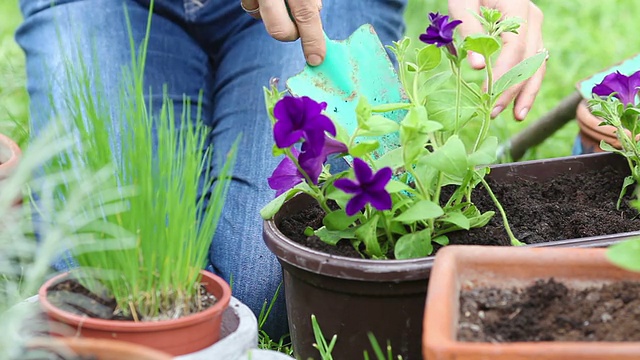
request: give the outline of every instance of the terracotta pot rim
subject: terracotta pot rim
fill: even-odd
[[[201,312],[176,319],[156,321],[140,322],[116,320],[106,320],[77,315],[60,309],[52,304],[47,298],[47,290],[50,286],[68,276],[69,272],[59,274],[45,282],[40,288],[38,294],[39,301],[42,307],[49,316],[66,323],[72,325],[90,329],[105,328],[115,331],[136,333],[139,332],[152,332],[187,327],[193,324],[199,323],[216,313],[221,312],[228,306],[231,296],[231,291],[229,285],[220,277],[205,270],[201,270],[203,284],[207,280],[219,285],[222,290],[222,294],[214,294],[218,300],[214,305]]]
[[[34,338],[27,342],[27,347],[35,349],[41,348],[50,349],[54,349],[62,347],[68,348],[75,352],[85,354],[92,349],[100,352],[96,354],[101,354],[106,351],[115,350],[122,353],[127,352],[131,355],[140,356],[144,356],[148,359],[152,358],[158,360],[169,360],[174,358],[170,355],[158,350],[134,343],[116,340],[104,339],[73,337],[61,337],[53,338],[50,337],[46,338]]]

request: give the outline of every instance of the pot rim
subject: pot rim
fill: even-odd
[[[269,249],[275,253],[279,260],[296,267],[320,274],[356,280],[385,282],[396,280],[399,273],[407,280],[423,280],[429,272],[434,260],[433,256],[415,259],[391,260],[379,260],[355,258],[329,254],[306,247],[291,240],[278,229],[273,219],[264,220],[264,237]],[[345,273],[346,269],[350,273]]]
[[[534,267],[530,276],[520,274],[512,276],[509,269],[516,265],[526,267],[538,263],[538,267],[543,267],[545,263],[562,261],[575,265],[576,270],[570,276],[566,273],[555,276],[562,281],[585,281],[585,269],[598,272],[601,277],[589,278],[596,282],[625,280],[632,273],[617,267],[607,260],[605,248],[586,249],[574,248],[496,248],[485,246],[468,246],[452,245],[442,250],[436,258],[427,294],[423,333],[424,356],[428,349],[435,352],[451,353],[454,348],[456,354],[464,354],[501,355],[501,359],[508,355],[522,355],[546,354],[553,350],[554,355],[567,354],[575,355],[578,349],[581,353],[612,355],[610,346],[614,346],[621,354],[640,353],[640,342],[579,342],[575,341],[567,342],[554,341],[496,343],[458,341],[456,337],[457,331],[459,304],[455,299],[459,297],[461,281],[468,280],[461,274],[466,266],[473,269],[484,264],[495,263],[498,257],[503,264],[497,272],[506,273],[506,278],[529,282],[550,277],[546,275],[540,275]],[[609,274],[603,274],[602,269],[613,269]],[[635,280],[640,280],[640,273],[635,273]],[[428,305],[437,303],[437,309]],[[431,333],[428,329],[437,329]]]
[[[90,338],[72,337],[50,338],[39,337],[27,341],[27,347],[36,349],[40,348],[49,349],[69,349],[82,355],[86,355],[89,351],[98,351],[98,355],[110,350],[122,353],[127,352],[131,355],[139,356],[143,356],[147,359],[166,360],[174,359],[171,355],[156,349],[134,343],[112,339],[100,339]]]
[[[44,283],[40,288],[38,292],[39,301],[41,306],[49,316],[74,326],[79,326],[90,329],[102,329],[106,328],[115,332],[127,332],[131,333],[146,332],[154,332],[185,327],[202,322],[217,313],[221,313],[228,307],[231,296],[231,290],[228,284],[220,277],[205,270],[201,270],[202,278],[202,283],[206,284],[206,280],[222,289],[221,293],[211,295],[216,296],[217,302],[212,306],[203,311],[176,319],[140,322],[117,320],[110,320],[100,319],[77,315],[63,310],[57,307],[50,302],[47,297],[48,288],[55,283],[69,276],[70,272],[66,272],[55,276]]]

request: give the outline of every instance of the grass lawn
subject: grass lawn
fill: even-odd
[[[536,102],[527,119],[523,123],[514,122],[509,108],[495,121],[494,134],[505,141],[552,108],[565,96],[573,92],[575,83],[640,51],[640,37],[635,36],[636,19],[640,18],[640,3],[622,0],[609,0],[605,2],[570,0],[537,0],[536,3],[545,13],[544,32],[545,47],[550,51],[546,77]],[[14,128],[15,123],[24,124],[28,118],[27,104],[28,100],[24,86],[24,57],[13,39],[13,33],[21,20],[16,0],[2,0],[0,4],[0,131],[19,138],[21,133]],[[550,158],[569,154],[578,126],[572,121],[542,144],[528,152],[526,158]],[[443,0],[410,0],[407,12],[407,35],[415,38],[426,26],[426,14],[430,11],[446,12],[447,3]]]

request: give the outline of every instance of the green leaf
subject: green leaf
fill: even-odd
[[[379,115],[372,115],[367,121],[367,129],[359,132],[359,135],[364,136],[380,136],[392,133],[397,132],[399,128],[399,124],[398,123],[383,116]]]
[[[396,221],[402,222],[406,224],[410,224],[414,223],[418,221],[432,219],[440,216],[444,214],[444,212],[441,207],[437,204],[431,201],[425,200],[420,200],[412,205],[411,207],[393,219]]]
[[[358,105],[357,103],[355,111],[356,112],[357,124],[358,128],[367,130],[369,128],[367,122],[371,116],[371,107],[369,103],[364,95],[359,97]]]
[[[349,154],[354,157],[360,157],[373,151],[379,148],[379,142],[376,140],[363,140],[349,150]]]
[[[496,98],[502,94],[506,90],[512,86],[521,82],[525,81],[535,74],[545,60],[547,53],[543,52],[535,55],[524,60],[512,68],[499,78],[494,84],[492,97]]]
[[[413,192],[413,190],[411,187],[404,183],[396,180],[391,180],[387,185],[385,188],[386,191],[391,194],[396,193],[403,191],[406,191]]]
[[[344,230],[356,221],[357,216],[347,216],[345,209],[339,209],[326,214],[323,220],[323,225],[329,230]]]
[[[407,109],[413,106],[413,104],[406,102],[408,103],[401,103],[381,104],[372,106],[371,111],[374,113],[382,113],[394,111],[398,110]]]
[[[313,228],[309,226],[307,226],[304,231],[303,234],[308,237],[315,235],[315,232]]]
[[[501,46],[499,42],[494,37],[487,35],[478,34],[472,35],[466,37],[462,45],[463,48],[469,51],[472,51],[482,55],[486,58],[490,57],[495,53],[500,50]]]
[[[464,144],[457,135],[452,135],[442,147],[433,152],[425,158],[425,162],[442,172],[457,178],[463,178],[466,174],[469,168],[466,150]]]
[[[274,199],[266,205],[260,210],[260,214],[263,219],[267,220],[272,219],[274,215],[278,212],[284,203],[284,202],[303,190],[298,187],[294,187],[294,188],[282,194]]]
[[[425,106],[429,115],[429,120],[436,121],[443,125],[444,131],[453,131],[455,127],[455,113],[456,115],[455,104],[456,94],[455,90],[445,89],[441,89],[431,94]],[[479,105],[479,101],[475,102],[469,98],[473,95],[463,87],[463,95],[461,102],[458,123],[458,127],[462,127],[473,118],[477,111]]]
[[[403,149],[400,147],[398,147],[390,151],[389,151],[379,158],[380,159],[375,160],[375,164],[376,168],[390,167],[394,170],[398,169],[404,165],[402,154]]]
[[[415,72],[419,71],[419,69],[417,65],[413,63],[409,62],[406,63],[407,67],[407,70],[410,72]]]
[[[461,212],[457,211],[455,212],[447,212],[445,216],[440,219],[441,221],[453,224],[457,226],[462,229],[469,230],[470,228],[470,223],[469,219]]]
[[[479,228],[483,227],[488,224],[488,223],[495,214],[495,212],[493,211],[488,211],[486,212],[481,214],[475,217],[469,219],[470,221],[470,228]]]
[[[486,165],[492,164],[496,161],[497,157],[498,141],[497,137],[491,136],[485,139],[474,153],[470,154],[468,158],[469,166]]]
[[[445,235],[441,235],[431,240],[434,242],[443,246],[445,246],[449,244],[449,238]]]
[[[361,225],[355,232],[355,236],[365,244],[365,252],[369,255],[373,257],[382,258],[386,255],[382,253],[378,239],[377,234],[377,226],[379,215],[376,214]]]
[[[608,259],[616,265],[625,269],[632,271],[640,271],[640,239],[635,238],[611,246],[608,248],[606,254]]]
[[[616,206],[616,209],[619,209],[624,196],[629,186],[635,184],[635,179],[631,176],[627,176],[626,178],[625,176],[623,183],[622,188],[619,195]]]
[[[434,45],[428,45],[419,50],[416,57],[419,71],[427,71],[431,70],[435,68],[440,64],[442,55],[441,49]]]
[[[420,100],[424,99],[424,98],[428,97],[437,90],[439,90],[442,85],[452,78],[452,74],[448,71],[444,71],[446,72],[441,72],[434,75],[428,78],[420,88],[419,93]]]
[[[340,240],[345,239],[351,239],[355,238],[355,234],[356,228],[350,228],[345,230],[337,231],[328,230],[326,227],[322,227],[315,231],[315,235],[319,237],[322,241],[330,245],[335,246]]]
[[[428,229],[426,229],[421,231],[407,234],[400,237],[395,244],[394,253],[396,259],[406,259],[426,257],[431,254],[433,250],[433,246],[431,243],[431,235]]]

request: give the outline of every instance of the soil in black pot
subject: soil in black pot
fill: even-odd
[[[48,288],[47,298],[52,304],[61,309],[68,312],[79,315],[85,315],[89,317],[108,320],[115,320],[132,321],[137,320],[130,316],[123,316],[121,311],[117,307],[116,301],[111,297],[103,295],[99,295],[89,290],[75,279],[66,279]],[[191,309],[197,309],[204,310],[214,305],[217,300],[213,295],[209,294],[203,286],[200,286],[200,296],[197,304],[191,304]],[[156,319],[137,319],[143,321],[152,321],[165,319],[161,317]]]
[[[462,291],[460,297],[460,318],[458,326],[458,340],[472,342],[516,342],[539,341],[640,341],[640,282],[619,282],[581,289],[575,289],[550,279],[539,281],[525,288],[514,288],[504,289],[481,287]]]
[[[598,171],[562,174],[547,182],[537,182],[526,179],[522,179],[508,183],[501,183],[488,179],[491,188],[505,210],[514,235],[521,241],[528,244],[621,233],[640,230],[640,221],[635,210],[628,205],[631,199],[630,190],[618,210],[616,204],[624,178],[627,174],[613,167],[607,167]],[[308,237],[303,233],[307,225],[317,230],[322,224],[323,211],[318,205],[312,205],[307,210],[284,217],[279,226],[280,231],[289,238],[308,247],[332,254],[360,258],[360,254],[355,251],[348,240],[341,240],[337,246],[327,245],[315,236]],[[504,227],[500,214],[485,189],[480,185],[473,191],[472,200],[481,212],[494,210],[496,214],[485,227],[447,234],[451,244],[460,244],[509,246],[510,242]],[[444,188],[442,197],[452,193],[453,188]],[[438,244],[434,244],[434,255],[440,247]]]

